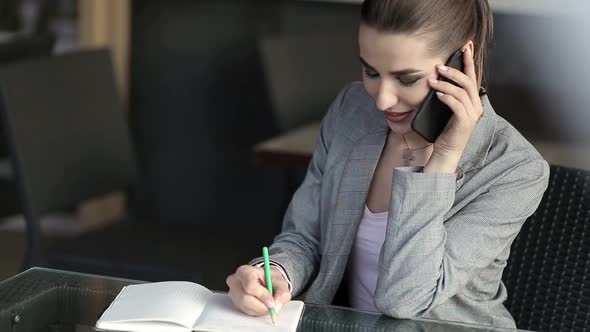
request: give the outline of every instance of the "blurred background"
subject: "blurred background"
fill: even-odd
[[[270,243],[279,230],[283,213],[294,189],[302,179],[309,150],[317,136],[317,123],[338,91],[348,82],[360,79],[357,38],[360,1],[233,0],[0,0],[0,83],[2,102],[0,183],[0,280],[31,266],[37,265],[146,280],[189,279],[225,291],[224,276],[258,255],[261,247]],[[551,163],[590,170],[590,143],[587,81],[590,50],[583,37],[588,33],[587,5],[576,1],[566,2],[493,0],[496,36],[488,68],[489,94],[496,111],[520,130]]]

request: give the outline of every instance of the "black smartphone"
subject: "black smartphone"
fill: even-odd
[[[431,90],[420,107],[411,123],[412,129],[422,136],[426,140],[431,143],[435,142],[435,141],[447,125],[453,114],[447,105],[440,101],[436,95],[436,90],[432,89]],[[459,70],[463,72],[464,70],[463,54],[462,50],[458,50],[457,52],[453,53],[446,63],[446,67],[451,67]],[[439,75],[438,79],[442,81],[450,82],[456,85],[456,83],[440,75]]]

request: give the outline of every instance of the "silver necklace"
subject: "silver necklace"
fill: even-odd
[[[404,135],[402,135],[402,137],[404,141],[406,147],[403,153],[402,157],[406,166],[409,166],[415,159],[414,151],[426,148],[432,145],[432,143],[426,145],[421,147],[415,148],[410,148],[408,145]]]

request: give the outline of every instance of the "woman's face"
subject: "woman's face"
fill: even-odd
[[[429,54],[425,40],[411,35],[380,32],[361,23],[359,34],[360,60],[363,68],[363,81],[366,91],[374,98],[377,109],[383,112],[392,131],[401,135],[407,134],[412,131],[410,124],[417,110],[430,90],[428,78],[437,78],[436,65],[445,63],[443,58],[433,56]]]

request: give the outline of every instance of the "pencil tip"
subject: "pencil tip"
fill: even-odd
[[[273,325],[277,325],[276,324],[274,317],[275,316],[271,316],[271,318]]]

